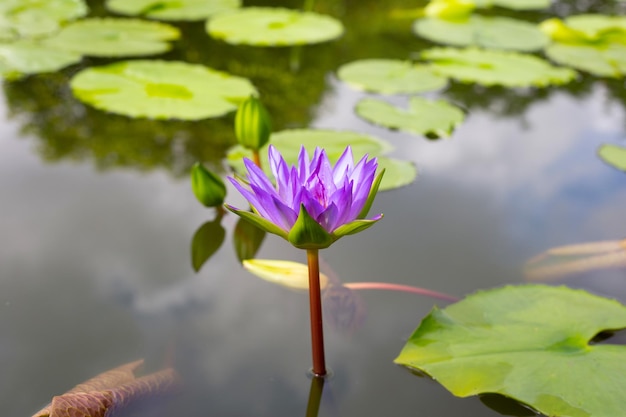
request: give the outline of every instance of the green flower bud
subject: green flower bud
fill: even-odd
[[[259,99],[253,96],[251,96],[240,104],[235,117],[235,134],[240,144],[246,148],[257,151],[266,144],[269,140],[272,128],[269,114]]]
[[[223,204],[226,194],[226,188],[224,183],[220,177],[208,170],[201,163],[197,163],[192,167],[191,178],[192,189],[196,197],[201,203],[207,207],[217,207]]]

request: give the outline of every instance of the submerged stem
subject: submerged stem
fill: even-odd
[[[316,376],[312,376],[308,402],[307,407],[306,417],[316,417],[318,416],[321,400],[325,379],[322,377]]]
[[[322,314],[320,282],[319,265],[319,253],[318,249],[307,249],[307,256],[309,275],[309,291],[310,311],[311,333],[313,364],[313,374],[316,376],[323,376],[327,374],[325,363]]]
[[[422,288],[405,285],[380,282],[354,282],[352,283],[344,283],[343,286],[352,290],[384,290],[404,292],[427,296],[453,302],[458,301],[458,298],[450,295],[426,289]]]

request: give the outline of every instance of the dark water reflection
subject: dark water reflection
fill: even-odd
[[[190,124],[133,121],[92,111],[56,94],[65,87],[52,76],[6,85],[0,128],[0,412],[1,416],[28,416],[55,395],[104,370],[144,356],[150,371],[173,361],[188,384],[181,397],[157,409],[131,411],[128,415],[173,416],[305,416],[312,382],[305,374],[310,364],[307,297],[258,280],[242,270],[233,247],[234,215],[224,217],[225,242],[198,274],[192,270],[189,249],[195,229],[215,216],[194,200],[185,173],[195,158],[217,164],[231,141],[230,118]],[[322,255],[342,281],[386,281],[420,286],[460,296],[478,289],[522,282],[521,266],[528,258],[555,245],[626,238],[626,176],[602,163],[594,154],[601,143],[624,143],[626,121],[623,93],[618,84],[584,78],[570,90],[520,91],[484,91],[456,86],[444,94],[469,108],[469,117],[451,139],[435,142],[370,126],[353,115],[352,107],[363,94],[346,89],[322,68],[317,73],[316,107],[285,118],[279,125],[304,124],[312,116],[312,125],[369,132],[388,139],[398,148],[395,155],[415,161],[421,174],[416,184],[380,195],[371,211],[386,213],[381,222],[357,238],[345,237]],[[327,329],[327,360],[335,375],[324,387],[319,416],[393,416],[421,414],[431,416],[497,416],[477,398],[457,399],[428,378],[418,378],[392,363],[408,336],[437,301],[408,294],[364,292],[360,296],[368,314],[360,327],[349,331]],[[626,301],[626,277],[623,270],[576,278],[571,284]],[[258,257],[304,260],[304,255],[273,236],[266,237]],[[106,154],[116,155],[127,162],[106,164]],[[229,188],[229,202],[241,206],[243,201]],[[224,138],[213,149],[204,135]],[[388,30],[383,36],[388,44],[399,44]],[[266,91],[270,101],[278,104],[280,97]],[[120,146],[112,151],[107,138]],[[372,56],[366,49],[354,55]]]

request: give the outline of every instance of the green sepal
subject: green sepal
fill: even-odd
[[[370,227],[382,218],[382,213],[380,217],[376,219],[370,220],[363,220],[361,219],[352,221],[337,228],[333,233],[335,240],[343,236],[348,235],[354,234],[362,231]]]
[[[377,175],[374,180],[371,187],[366,201],[361,211],[357,217],[357,219],[364,219],[367,215],[372,205],[377,193],[385,171],[383,168]]]
[[[321,249],[326,248],[332,244],[336,239],[330,234],[315,220],[307,212],[303,204],[301,204],[299,216],[288,235],[288,241],[294,246],[301,249]]]
[[[238,209],[227,204],[223,206],[230,211],[265,231],[269,233],[275,234],[288,240],[288,236],[287,232],[276,225],[255,213],[243,210]]]
[[[235,118],[235,133],[239,143],[246,148],[257,151],[267,143],[271,134],[272,129],[270,116],[260,100],[256,97],[250,96],[239,105]]]
[[[226,194],[226,186],[220,177],[207,169],[197,161],[192,168],[191,173],[191,181],[193,193],[202,204],[207,207],[216,207],[223,204]]]

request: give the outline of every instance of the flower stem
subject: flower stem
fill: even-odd
[[[427,296],[453,302],[460,301],[457,297],[442,293],[422,288],[405,285],[380,282],[355,282],[351,283],[344,283],[343,286],[352,290],[384,290],[404,292]]]
[[[316,376],[311,377],[311,383],[308,402],[307,407],[306,417],[316,417],[318,416],[325,379],[322,377]]]
[[[318,249],[307,249],[307,256],[309,275],[309,290],[310,312],[311,334],[313,365],[313,374],[316,376],[323,376],[327,374],[325,362],[323,332],[322,311],[319,266],[319,253]]]
[[[257,150],[253,150],[253,154],[252,155],[254,164],[261,169],[262,169],[261,161],[259,151]]]

